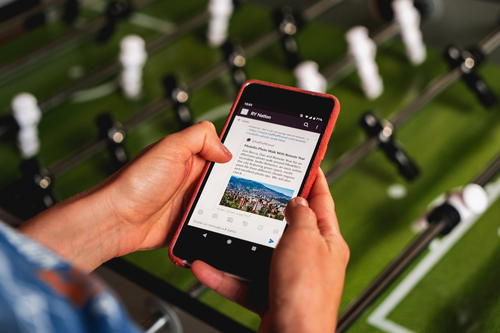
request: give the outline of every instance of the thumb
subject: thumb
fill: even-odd
[[[309,206],[307,200],[301,197],[296,197],[289,201],[285,213],[289,228],[310,228],[318,230],[316,214],[314,212]]]
[[[210,122],[206,121],[202,121],[181,131],[166,137],[165,139],[160,142],[160,147],[167,147],[171,150],[176,150],[178,158],[185,161],[193,155],[199,155],[205,159],[211,161],[222,163],[229,161],[232,156],[228,149],[222,144],[216,132],[214,125]]]

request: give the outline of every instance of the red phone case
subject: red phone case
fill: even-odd
[[[328,144],[340,110],[340,105],[338,99],[334,96],[328,94],[306,91],[298,88],[257,80],[249,80],[243,84],[231,108],[230,112],[219,137],[222,138],[226,132],[227,128],[242,94],[246,86],[253,83],[309,94],[329,98],[334,100],[334,107],[332,113],[321,140],[317,153],[314,157],[310,170],[303,188],[299,196],[307,198],[317,175],[317,171],[322,160],[326,152]],[[168,252],[170,258],[177,266],[187,267],[184,261],[173,254],[173,249],[189,213],[203,181],[208,171],[209,163],[207,163],[204,169],[194,192],[194,194],[189,203],[173,238],[170,246]]]

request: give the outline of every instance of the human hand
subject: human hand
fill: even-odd
[[[190,198],[193,189],[207,161],[222,163],[231,160],[231,154],[221,143],[213,125],[205,121],[166,137],[147,148],[136,158],[115,174],[89,191],[79,194],[63,202],[35,217],[22,226],[21,231],[58,253],[74,264],[86,270],[92,270],[108,259],[139,250],[159,247],[167,243],[176,223],[181,216],[183,204]]]
[[[168,136],[147,149],[137,158],[120,171],[114,179],[109,183],[108,200],[119,220],[133,228],[132,235],[123,239],[122,254],[144,249],[154,248],[167,244],[171,235],[176,229],[171,227],[182,217],[183,211],[182,207],[190,199],[193,190],[207,161],[222,163],[228,162],[232,156],[225,146],[220,142],[213,124],[208,121],[204,121],[177,133]]]
[[[323,172],[320,170],[309,197],[309,203],[303,198],[292,199],[287,206],[286,215],[288,226],[273,254],[269,279],[269,288],[267,304],[257,304],[252,286],[244,283],[200,261],[194,262],[192,266],[193,273],[200,281],[220,294],[253,310],[262,314],[261,332],[335,332],[337,314],[344,280],[345,271],[349,256],[349,250],[340,233],[333,201]]]

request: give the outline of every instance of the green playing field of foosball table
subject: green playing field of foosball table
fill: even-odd
[[[360,163],[330,184],[343,234],[351,251],[342,303],[343,308],[416,236],[411,224],[424,214],[433,200],[447,191],[470,182],[497,154],[500,141],[500,111],[498,107],[488,110],[482,107],[463,83],[459,81],[424,107],[396,133],[397,139],[421,168],[421,175],[414,181],[406,181],[379,150],[372,152]],[[422,258],[351,327],[351,332],[408,332],[495,332],[500,330],[499,280],[500,203],[496,202],[448,245],[437,239]],[[39,156],[42,165],[48,168],[88,143],[96,140],[98,133],[93,121],[99,113],[108,112],[123,123],[144,111],[153,103],[163,98],[161,79],[165,74],[174,73],[180,82],[189,83],[222,61],[220,52],[208,46],[205,37],[206,24],[181,35],[149,56],[145,66],[143,95],[139,100],[131,102],[121,95],[114,75],[93,86],[81,89],[55,107],[45,110],[40,126],[41,150]],[[328,92],[337,96],[341,104],[341,112],[321,168],[326,171],[333,167],[342,155],[367,138],[357,123],[362,113],[370,109],[382,118],[388,118],[417,98],[423,89],[435,79],[449,70],[439,50],[429,49],[427,62],[417,67],[409,64],[401,41],[398,37],[378,48],[377,59],[385,88],[384,94],[373,102],[364,97],[355,72],[328,88]],[[43,101],[73,82],[116,60],[120,38],[130,33],[139,34],[148,41],[166,33],[136,23],[130,19],[122,23],[109,42],[98,44],[89,36],[79,39],[20,70],[0,78],[0,113],[7,114],[12,96],[27,90]],[[302,57],[318,62],[320,71],[339,60],[348,49],[341,30],[333,22],[318,19],[305,25],[297,37]],[[198,89],[190,92],[189,106],[195,120],[210,119],[220,129],[236,92],[227,72]],[[109,175],[109,156],[103,150],[55,178],[54,191],[57,199],[62,200],[94,185]],[[274,30],[268,7],[244,2],[232,18],[229,36],[243,47]],[[196,282],[190,271],[174,266],[168,258],[166,249],[133,253],[125,259],[181,290],[189,290]],[[245,70],[249,78],[295,86],[294,74],[286,67],[283,52],[277,42],[270,47],[247,59]],[[179,125],[172,110],[168,107],[126,133],[125,145],[131,157],[147,145],[177,130]],[[50,23],[0,46],[0,67],[65,34],[71,33],[71,29],[56,23]],[[184,7],[172,2],[152,1],[137,11],[143,15],[167,22],[162,29],[174,29],[193,16],[203,12],[206,1],[190,1]],[[248,327],[256,330],[259,323],[258,316],[207,290],[197,297],[203,302]],[[17,168],[21,159],[13,142],[0,142],[1,169],[0,187],[21,176]],[[500,93],[500,65],[485,63],[480,71],[493,90]],[[92,8],[86,8],[81,24],[93,19],[102,6],[98,3]],[[395,187],[400,192],[398,197],[391,193]]]

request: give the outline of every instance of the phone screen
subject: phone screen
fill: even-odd
[[[196,244],[199,253],[239,257],[235,261],[246,259],[250,262],[270,255],[280,239],[286,227],[285,209],[289,200],[301,192],[307,174],[330,116],[332,101],[323,109],[305,107],[298,109],[298,105],[287,105],[294,101],[285,99],[280,104],[278,100],[265,102],[262,94],[243,94],[238,102],[227,130],[222,140],[233,156],[230,162],[223,164],[213,163],[210,167],[185,223],[178,242]],[[175,252],[184,252],[181,258],[198,257],[193,250],[187,250],[185,246],[176,246]],[[204,251],[199,248],[206,244]]]
[[[234,154],[232,160],[224,164],[215,164],[211,170],[203,190],[187,223],[189,225],[247,241],[257,244],[274,248],[279,240],[286,225],[284,211],[288,201],[299,193],[312,156],[318,143],[322,127],[322,119],[305,114],[291,115],[246,101],[239,107],[224,141],[225,146]]]

